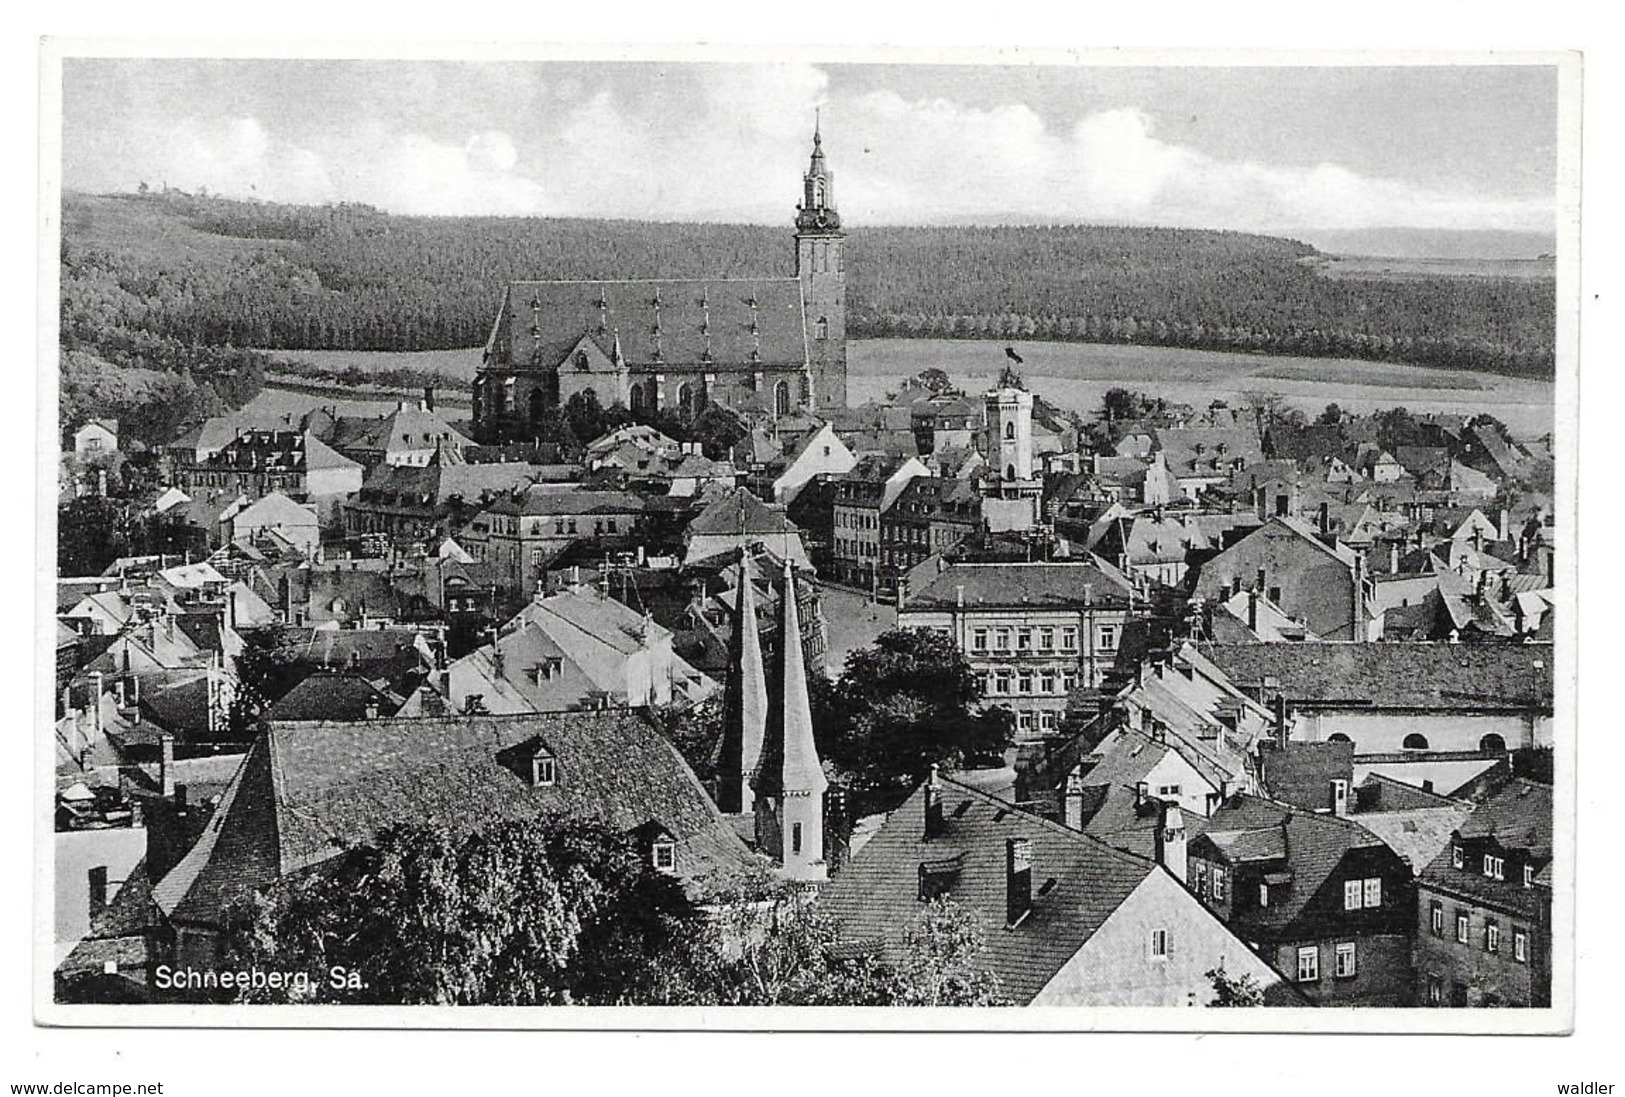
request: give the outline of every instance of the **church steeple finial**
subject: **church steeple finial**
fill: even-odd
[[[833,195],[833,172],[828,168],[821,141],[821,108],[816,108],[812,150],[808,169],[804,177],[804,197],[797,214],[796,225],[801,231],[834,232],[841,226]]]

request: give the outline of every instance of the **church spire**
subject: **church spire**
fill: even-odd
[[[754,588],[748,554],[741,548],[739,559],[739,584],[723,699],[723,727],[717,795],[718,808],[726,814],[746,812],[752,802],[751,782],[761,757],[768,705],[768,697],[760,645]]]
[[[826,869],[823,853],[823,801],[827,785],[814,738],[793,566],[786,560],[780,602],[777,668],[755,786],[757,846],[777,860],[788,878],[807,881],[825,879]]]
[[[833,195],[833,173],[827,165],[821,142],[821,115],[815,115],[815,127],[812,151],[807,172],[804,177],[804,200],[798,208],[796,223],[798,230],[818,232],[835,232],[841,226]]]

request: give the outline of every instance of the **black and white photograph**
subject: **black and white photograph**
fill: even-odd
[[[39,509],[36,1019],[57,1026],[881,1029],[1568,1033],[1575,1023],[1576,482],[1580,54],[1567,52],[1213,56],[668,48],[351,56],[322,49],[202,52],[55,42],[43,63]]]

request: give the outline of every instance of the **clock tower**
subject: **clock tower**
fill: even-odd
[[[846,407],[846,374],[845,289],[842,256],[843,234],[833,195],[833,174],[826,164],[819,125],[815,125],[811,158],[804,180],[804,194],[796,216],[796,270],[801,286],[807,326],[809,363],[814,391],[809,402],[817,408]]]

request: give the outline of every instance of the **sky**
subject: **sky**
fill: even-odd
[[[1266,67],[830,64],[121,59],[84,59],[64,62],[62,173],[66,190],[130,191],[140,183],[299,203],[362,201],[397,213],[571,216],[780,223],[792,218],[817,110],[843,219],[849,224],[1094,222],[1281,232],[1385,228],[1553,231],[1558,118],[1556,69],[1548,66]]]

